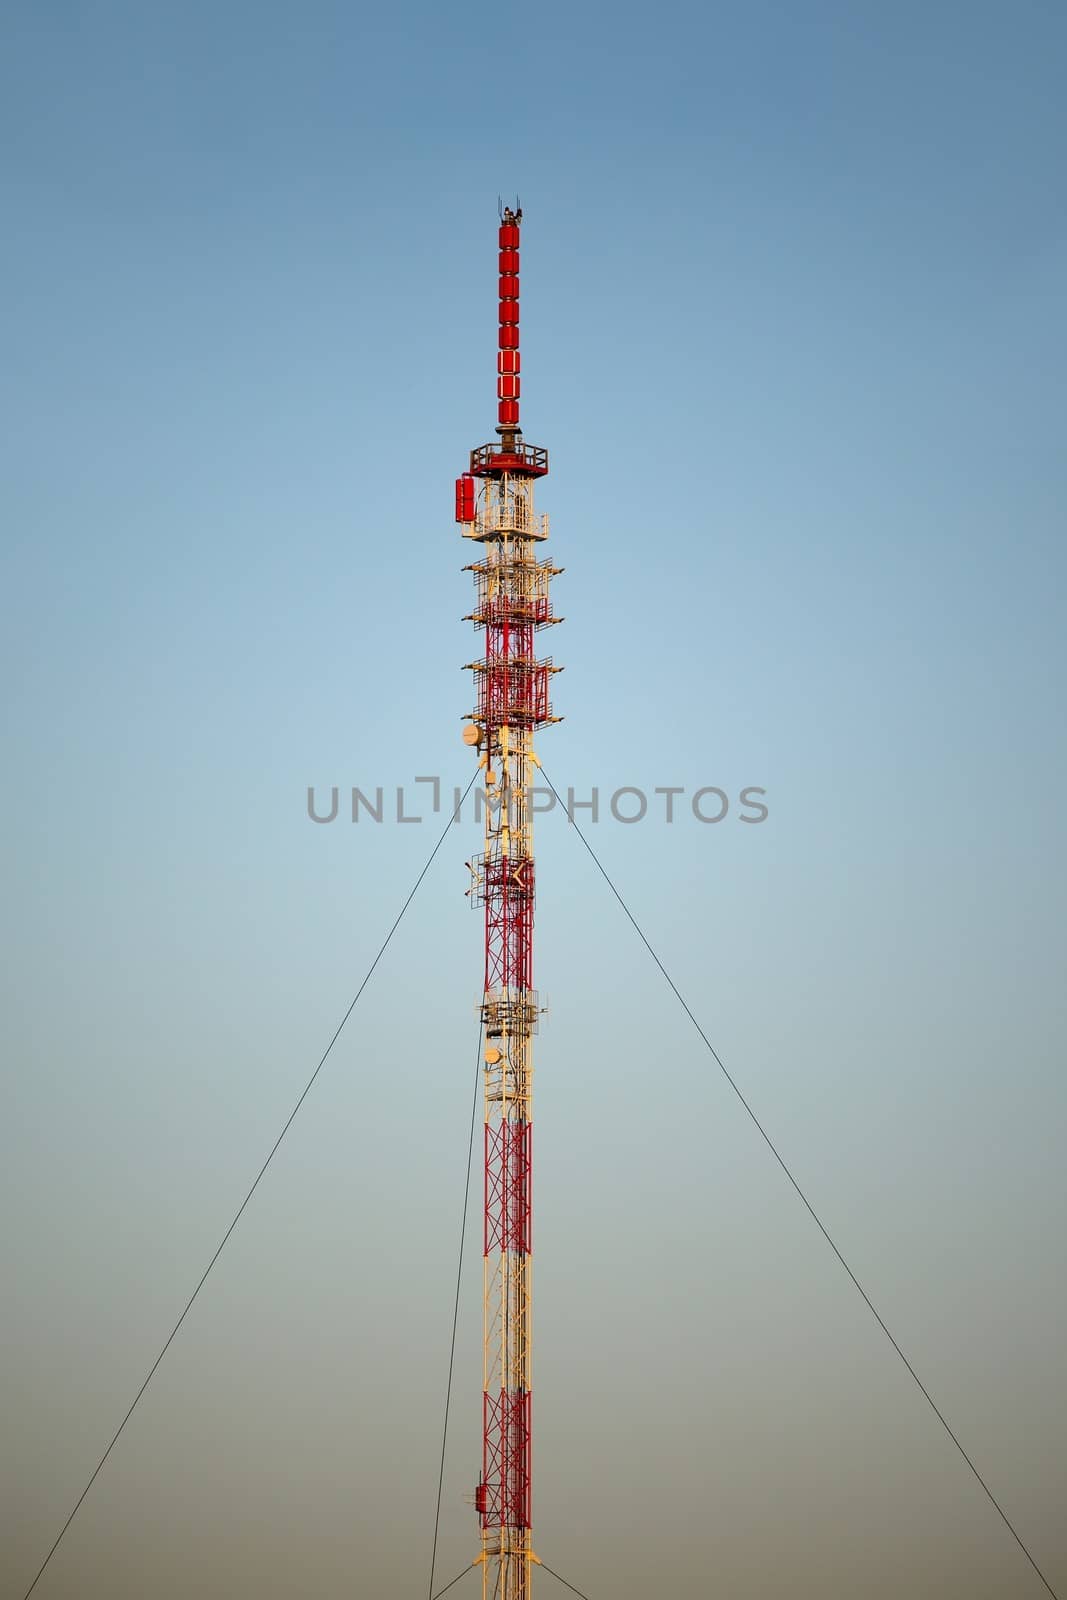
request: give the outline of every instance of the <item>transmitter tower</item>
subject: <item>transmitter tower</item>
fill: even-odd
[[[456,521],[479,551],[472,564],[475,605],[468,618],[480,639],[480,655],[468,665],[474,680],[474,709],[465,717],[464,741],[479,753],[485,848],[471,863],[473,902],[484,909],[484,968],[481,1007],[484,1043],[484,1335],[481,1469],[475,1493],[482,1545],[483,1600],[528,1600],[532,1590],[532,1371],[532,1120],[533,1046],[540,1010],[533,966],[535,871],[531,788],[536,760],[534,732],[555,721],[549,691],[557,666],[535,651],[536,634],[554,624],[550,582],[561,570],[541,555],[549,519],[535,510],[534,487],[548,472],[547,450],[524,443],[520,426],[519,280],[521,209],[504,209],[499,228],[498,439],[472,450],[468,469],[456,481]]]

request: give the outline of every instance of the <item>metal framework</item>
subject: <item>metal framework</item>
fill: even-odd
[[[534,482],[548,472],[547,450],[523,443],[520,426],[519,257],[521,210],[504,210],[499,231],[498,442],[473,450],[468,471],[456,480],[456,517],[464,536],[480,544],[482,557],[465,568],[474,574],[475,606],[468,618],[483,640],[483,654],[468,665],[474,675],[475,708],[466,718],[465,742],[477,749],[484,774],[485,851],[472,861],[472,901],[484,908],[484,980],[481,1008],[484,1030],[484,1273],[483,1462],[474,1498],[481,1528],[483,1600],[528,1600],[532,1587],[532,1400],[531,1349],[532,1277],[532,1046],[540,1010],[532,972],[535,875],[530,790],[536,761],[534,731],[557,720],[550,702],[550,681],[559,668],[535,653],[535,634],[559,621],[552,613],[550,581],[561,569],[537,555],[549,522],[534,510]]]

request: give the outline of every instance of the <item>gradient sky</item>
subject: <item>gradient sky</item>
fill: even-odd
[[[1065,10],[1052,2],[489,7],[49,2],[2,7],[5,864],[1,1593],[20,1599],[323,1049],[429,850],[435,824],[310,823],[305,789],[467,781],[468,579],[451,511],[452,478],[494,424],[496,196],[522,196],[525,436],[553,452],[544,493],[566,625],[552,633],[561,724],[538,743],[556,785],[766,787],[766,824],[600,820],[589,834],[657,950],[1054,1587],[1067,1594],[1063,1048]],[[538,984],[552,1006],[537,1047],[536,1549],[594,1600],[721,1594],[736,1600],[1026,1600],[1043,1590],[815,1230],[560,815],[539,824]],[[480,926],[463,901],[471,819],[448,841],[248,1213],[37,1591],[41,1600],[425,1595],[476,1035]],[[443,1583],[474,1555],[480,1371],[477,1238],[467,1262],[438,1570]]]

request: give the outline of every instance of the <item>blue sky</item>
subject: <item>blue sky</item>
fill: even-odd
[[[82,4],[6,7],[2,56],[6,806],[5,1279],[12,1291],[5,1593],[22,1594],[330,1035],[431,846],[432,827],[308,822],[306,789],[467,781],[468,579],[451,511],[452,479],[493,429],[496,197],[523,199],[524,430],[553,460],[542,494],[558,563],[555,702],[566,718],[539,746],[558,787],[766,787],[765,825],[598,821],[592,840],[665,962],[1054,1584],[1067,1586],[1063,1533],[1062,924],[1064,13],[1051,4],[808,4],[488,9]],[[734,1594],[1017,1597],[1040,1589],[774,1168],[559,815],[539,828],[538,981],[553,1009],[538,1047],[537,1545],[594,1600],[719,1581]],[[479,929],[463,898],[471,821],[451,837],[204,1298],[41,1584],[41,1596],[422,1592],[429,1545],[479,981]],[[479,1354],[475,1256],[469,1260],[440,1559],[446,1579],[473,1554]]]

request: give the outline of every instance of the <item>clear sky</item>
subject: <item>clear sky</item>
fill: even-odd
[[[1055,3],[756,3],[502,7],[26,2],[2,7],[4,703],[3,1473],[0,1593],[19,1600],[324,1047],[430,848],[437,821],[312,824],[305,790],[407,785],[411,812],[430,810],[416,774],[465,783],[469,585],[450,500],[468,449],[493,436],[497,194],[523,200],[524,430],[553,455],[544,491],[566,625],[552,632],[560,724],[539,745],[560,788],[684,786],[677,820],[588,826],[606,866],[911,1358],[1060,1594],[1067,1593],[1063,1046],[1065,10]],[[539,823],[538,984],[552,1006],[537,1048],[536,1548],[594,1600],[725,1594],[733,1600],[1026,1600],[1043,1590],[834,1261],[558,812]],[[480,930],[464,899],[471,818],[448,841],[247,1215],[37,1591],[42,1600],[417,1597],[426,1586],[475,1045]],[[444,1582],[476,1553],[480,1338],[478,1239],[467,1261],[438,1570]],[[687,797],[715,785],[733,800],[721,824],[698,823]],[[765,787],[767,822],[742,824],[735,797]]]

